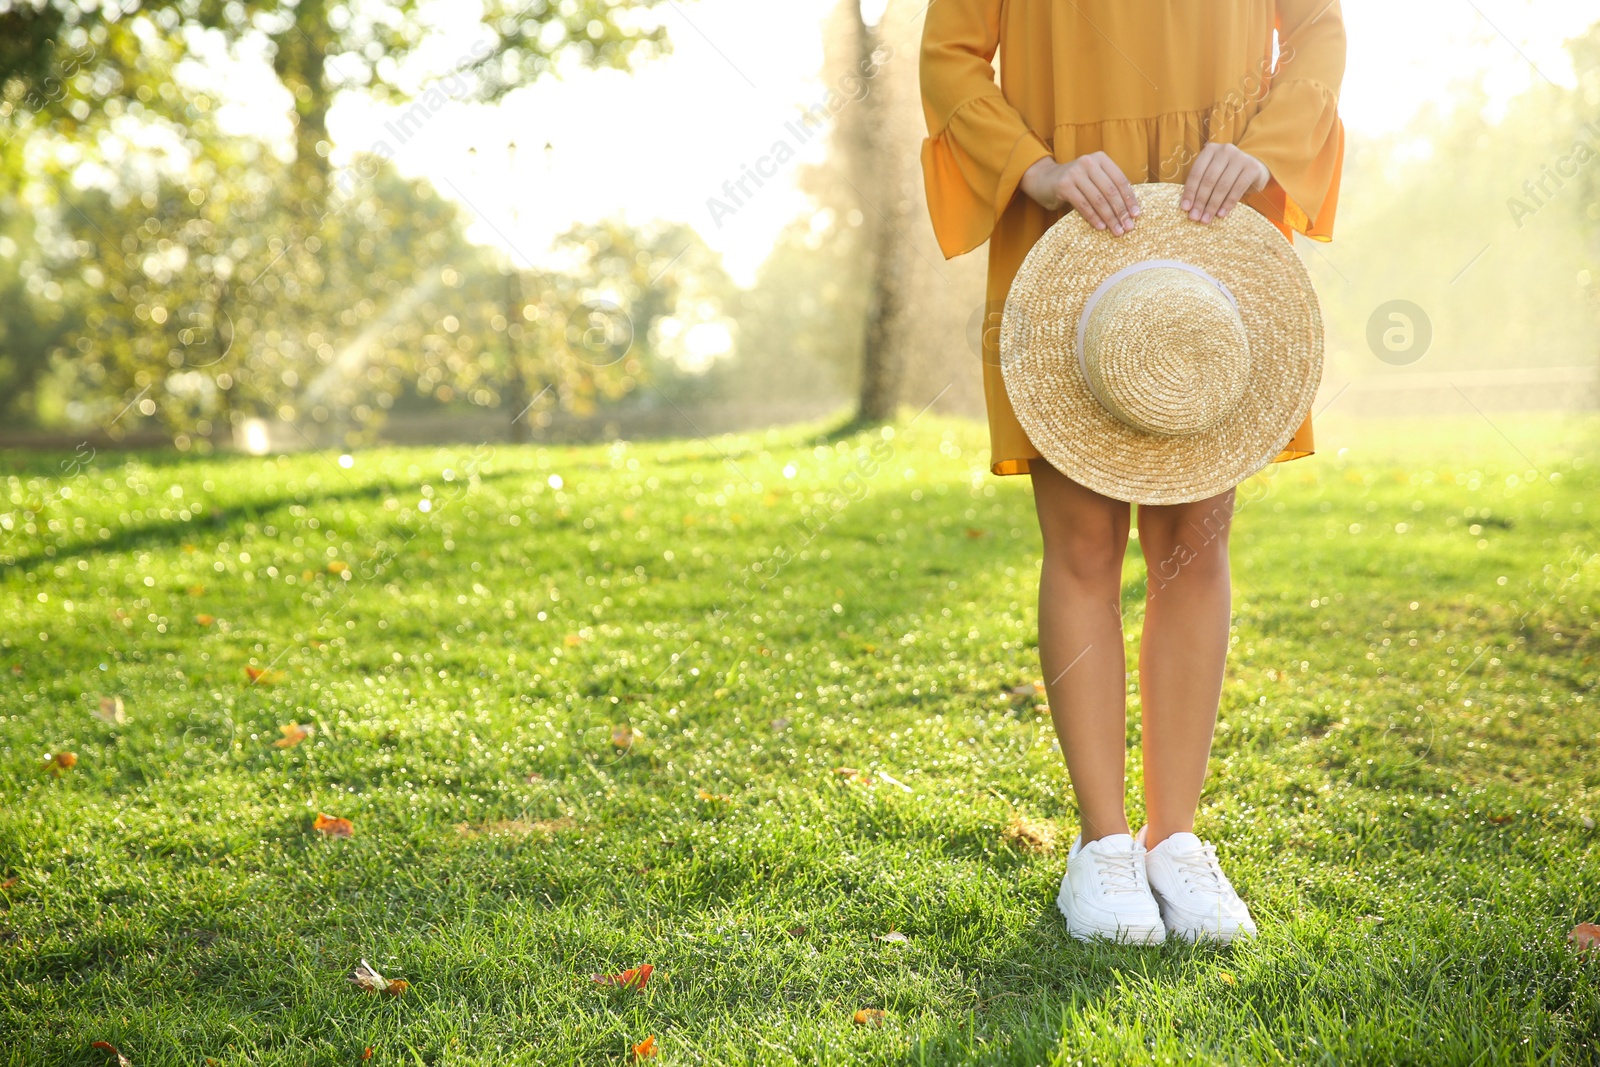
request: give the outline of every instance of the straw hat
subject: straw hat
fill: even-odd
[[[1119,237],[1097,230],[1075,211],[1064,216],[1032,247],[1011,286],[1002,317],[999,354],[1006,388],[1020,424],[1043,457],[1068,477],[1105,496],[1141,504],[1172,504],[1202,499],[1228,490],[1264,467],[1284,448],[1312,406],[1323,363],[1323,323],[1310,279],[1288,240],[1264,216],[1243,206],[1207,225],[1191,221],[1179,207],[1180,185],[1148,182],[1133,187],[1142,210],[1134,230]]]

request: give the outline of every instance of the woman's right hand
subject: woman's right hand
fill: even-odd
[[[1056,210],[1067,204],[1077,211],[1097,229],[1110,229],[1113,234],[1120,235],[1131,230],[1140,209],[1131,186],[1120,168],[1103,152],[1094,152],[1061,165],[1048,158],[1039,160],[1025,171],[1020,182],[1023,192],[1048,210]]]

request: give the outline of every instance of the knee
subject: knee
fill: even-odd
[[[1060,528],[1044,532],[1044,566],[1046,570],[1079,584],[1101,584],[1107,582],[1119,585],[1122,559],[1125,553],[1128,536],[1128,525],[1114,522],[1065,524]]]
[[[1214,576],[1227,571],[1229,525],[1225,519],[1206,521],[1206,517],[1184,517],[1173,515],[1149,521],[1140,520],[1139,541],[1150,582],[1171,582],[1181,574]]]

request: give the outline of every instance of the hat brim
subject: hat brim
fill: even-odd
[[[1028,438],[1044,459],[1074,481],[1110,498],[1144,504],[1175,504],[1204,499],[1229,490],[1264,467],[1283,450],[1309,411],[1321,379],[1324,347],[1321,314],[1309,276],[1289,240],[1261,214],[1243,205],[1208,224],[1191,221],[1179,206],[1179,184],[1146,183],[1133,186],[1142,211],[1133,230],[1119,237],[1095,229],[1078,212],[1068,212],[1034,244],[1013,281],[1004,306],[1000,331],[1000,363],[1010,402]],[[1250,348],[1250,371],[1244,391],[1230,413],[1203,432],[1177,437],[1155,436],[1120,422],[1096,400],[1082,374],[1076,351],[1076,329],[1084,302],[1103,279],[1123,268],[1149,259],[1177,259],[1198,266],[1226,285],[1236,300]]]

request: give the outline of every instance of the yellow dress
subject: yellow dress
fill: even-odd
[[[1273,177],[1265,189],[1242,200],[1274,221],[1289,240],[1295,231],[1320,241],[1331,238],[1345,137],[1335,108],[1345,60],[1345,35],[1338,0],[934,0],[927,9],[920,63],[922,98],[930,137],[923,143],[922,164],[933,229],[947,259],[990,241],[983,354],[983,371],[994,474],[1024,474],[1038,456],[1012,411],[999,365],[998,326],[1008,288],[1031,246],[1068,209],[1048,211],[1018,190],[1022,172],[1043,157],[1065,162],[1095,151],[1104,151],[1132,182],[1184,182],[1197,151],[1209,141],[1231,143],[1265,163]],[[1314,448],[1309,414],[1277,461],[1309,456]],[[999,84],[992,61],[1000,56]]]

